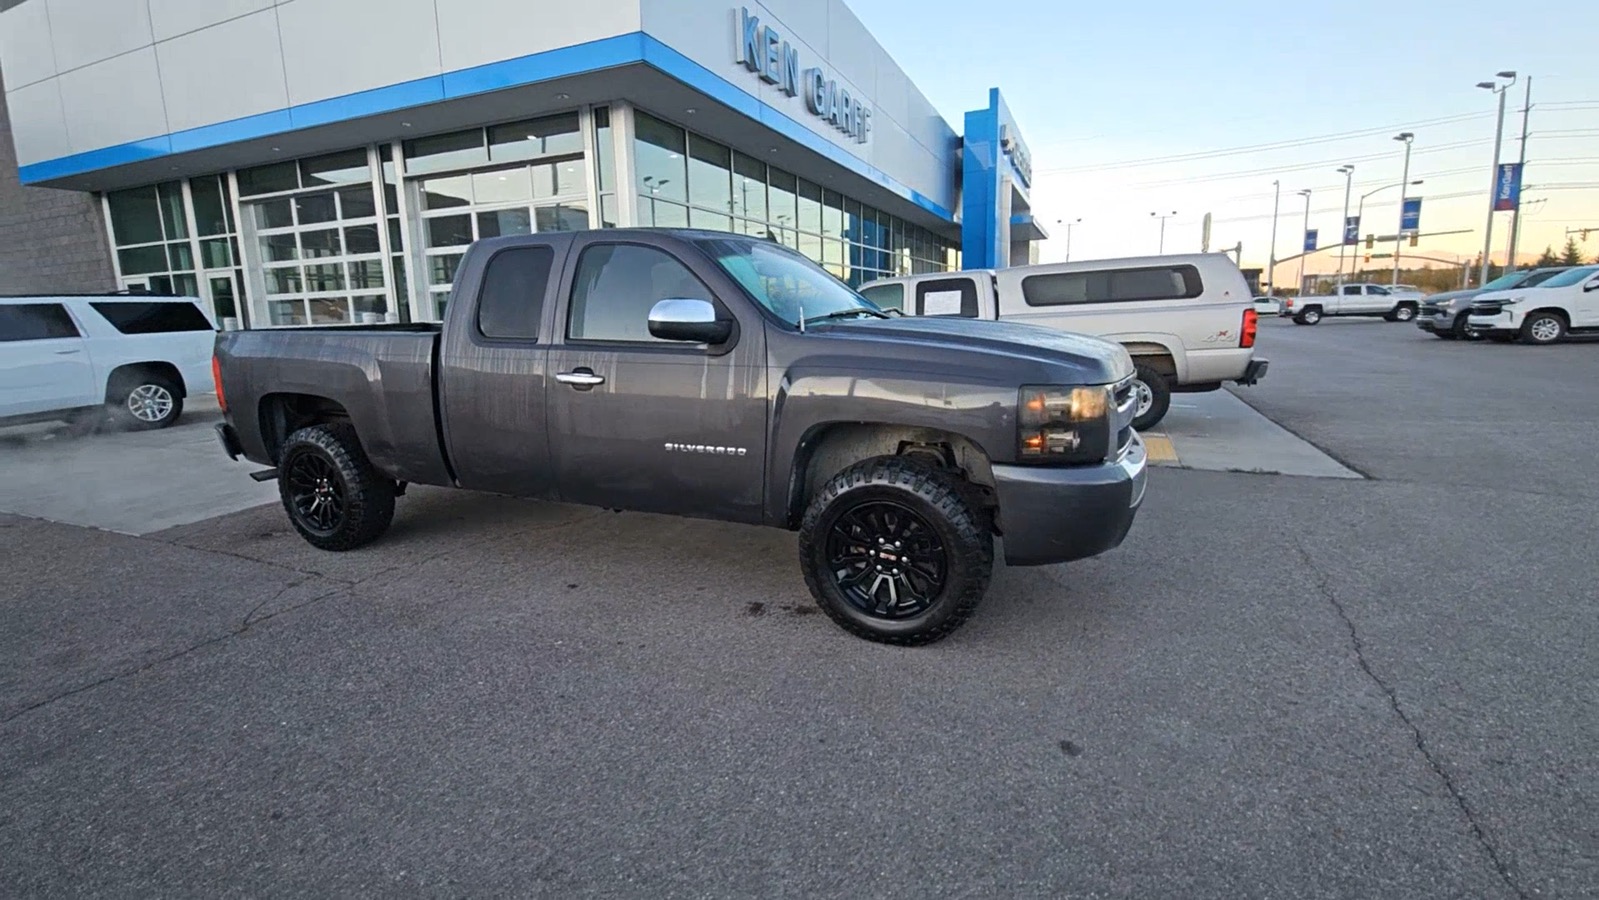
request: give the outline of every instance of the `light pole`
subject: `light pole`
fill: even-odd
[[[1176,210],[1168,214],[1161,214],[1157,212],[1151,212],[1150,216],[1159,218],[1160,222],[1160,234],[1158,255],[1164,255],[1164,238],[1165,224],[1167,219],[1176,215]]]
[[[1399,226],[1396,230],[1393,271],[1390,286],[1397,285],[1400,269],[1400,259],[1402,251],[1404,224],[1404,214],[1407,191],[1402,188],[1399,218]],[[1394,137],[1394,140],[1403,142],[1405,146],[1405,152],[1401,185],[1409,183],[1408,173],[1412,146],[1414,135],[1410,132],[1402,132]],[[1422,182],[1418,179],[1417,184]]]
[[[1523,110],[1523,119],[1518,166],[1521,171],[1521,175],[1524,181],[1526,176],[1524,171],[1530,109],[1530,96],[1532,77],[1529,76],[1526,83],[1526,97]],[[1519,198],[1517,206],[1512,212],[1512,216],[1509,254],[1507,260],[1507,271],[1514,268],[1519,240],[1521,214]]]
[[[1274,275],[1276,262],[1275,251],[1277,238],[1278,220],[1280,201],[1280,181],[1274,180],[1274,207],[1267,279],[1267,294],[1269,295],[1275,291],[1275,284]]]
[[[1340,226],[1340,246],[1339,269],[1337,278],[1338,294],[1342,293],[1345,260],[1348,244],[1348,209],[1351,196],[1353,165],[1347,164],[1340,167],[1337,171],[1346,176],[1346,192],[1342,218]]]
[[[1308,243],[1309,227],[1310,205],[1312,193],[1311,189],[1302,189],[1297,193],[1305,199],[1304,227],[1302,240]],[[1315,248],[1302,246],[1302,251],[1299,259],[1297,292],[1301,296],[1305,293],[1303,276],[1305,256]]]
[[[1065,261],[1069,263],[1070,259],[1072,238],[1072,230],[1075,225],[1083,222],[1081,217],[1069,221],[1057,219],[1057,225],[1064,225],[1066,230],[1066,240]]]
[[[1366,199],[1371,196],[1382,191],[1397,187],[1401,187],[1405,186],[1405,182],[1400,182],[1379,187],[1360,196],[1357,206],[1357,212],[1356,221],[1363,221],[1363,206]],[[1419,185],[1424,183],[1423,179],[1419,179],[1409,182],[1410,185]]]
[[[1478,284],[1486,284],[1489,279],[1491,244],[1498,184],[1504,120],[1506,92],[1515,83],[1516,71],[1507,70],[1496,73],[1496,80],[1480,82],[1475,86],[1490,91],[1498,95],[1498,108],[1487,218],[1485,228],[1485,239]],[[1509,79],[1503,86],[1499,85],[1497,79]]]

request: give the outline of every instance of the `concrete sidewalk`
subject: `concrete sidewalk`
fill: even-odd
[[[1152,463],[1171,467],[1220,471],[1281,474],[1314,477],[1358,479],[1362,477],[1312,445],[1279,426],[1224,389],[1206,394],[1174,394],[1169,414],[1156,429],[1144,435]]]
[[[0,429],[0,511],[138,536],[277,501],[277,483],[255,483],[247,475],[256,467],[227,458],[212,428],[221,419],[213,394],[188,397],[186,410],[178,424],[164,430],[143,432],[87,431],[82,427],[48,424]]]

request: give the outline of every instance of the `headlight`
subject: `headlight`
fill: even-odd
[[[1101,463],[1108,457],[1111,445],[1112,388],[1105,386],[1077,387],[1025,386],[1020,389],[1018,409],[1018,459],[1024,462],[1054,464]]]

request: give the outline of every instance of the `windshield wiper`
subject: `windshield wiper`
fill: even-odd
[[[879,310],[863,307],[835,311],[825,314],[804,318],[801,325],[806,325],[860,315],[868,315],[878,318],[889,318],[888,314]]]

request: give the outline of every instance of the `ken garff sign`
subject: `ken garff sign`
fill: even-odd
[[[820,68],[808,68],[801,72],[798,50],[775,29],[761,23],[759,18],[750,14],[746,7],[738,10],[739,27],[735,58],[750,71],[791,97],[798,96],[803,85],[805,104],[809,111],[861,143],[868,141],[871,128],[871,110],[838,84],[836,80],[826,78]]]
[[[1501,165],[1497,173],[1494,206],[1495,211],[1515,210],[1519,208],[1519,196],[1521,191],[1522,163],[1507,163]]]

